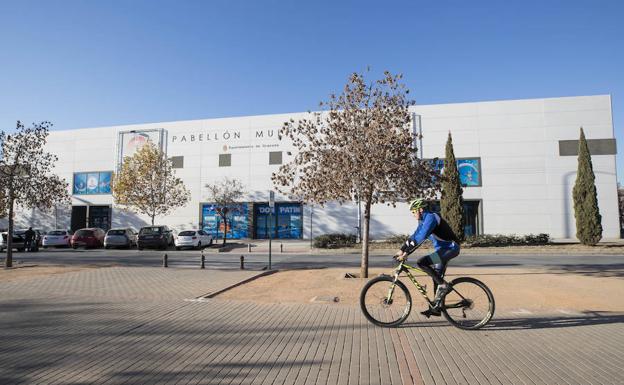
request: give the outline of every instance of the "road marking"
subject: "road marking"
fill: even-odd
[[[183,301],[188,302],[211,302],[211,300],[207,298],[200,297],[200,298],[183,299]]]
[[[525,309],[519,309],[515,311],[511,311],[511,313],[516,314],[532,314],[534,313],[530,311]]]
[[[583,314],[576,311],[574,311],[563,309],[557,309],[557,311],[564,314],[569,315],[579,316]]]

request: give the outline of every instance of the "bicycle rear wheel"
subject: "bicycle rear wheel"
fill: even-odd
[[[405,285],[399,281],[393,284],[393,277],[387,276],[380,276],[371,280],[363,287],[360,297],[360,306],[365,317],[371,322],[376,325],[384,327],[392,327],[401,324],[409,315],[412,303],[411,296]]]
[[[450,282],[452,290],[445,295],[442,304],[442,312],[445,317],[452,325],[461,329],[473,330],[478,329],[484,326],[490,321],[494,314],[495,308],[495,303],[493,295],[488,287],[480,281],[469,277],[461,277]]]

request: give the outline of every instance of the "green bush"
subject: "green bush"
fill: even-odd
[[[472,247],[498,247],[524,245],[544,245],[549,243],[551,237],[547,234],[541,233],[539,234],[532,234],[521,236],[516,235],[488,234],[483,234],[481,235],[468,237],[464,243],[465,246]]]
[[[314,238],[313,246],[317,248],[334,248],[351,247],[355,245],[356,241],[356,235],[352,234],[334,233],[329,234],[324,234]]]
[[[395,234],[386,238],[385,242],[393,245],[397,245],[397,247],[399,247],[408,239],[410,235],[406,234]]]

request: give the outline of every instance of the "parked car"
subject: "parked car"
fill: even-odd
[[[45,232],[39,229],[33,229],[34,233],[35,233],[31,251],[38,251],[39,247],[42,246],[43,234],[44,236]],[[22,237],[23,238],[25,238],[25,234],[28,229],[16,229],[18,230],[14,230],[14,235],[18,235]]]
[[[76,231],[73,235],[71,239],[71,244],[74,249],[80,247],[91,248],[95,248],[102,247],[104,243],[105,234],[106,234],[104,230],[100,228],[85,228]]]
[[[213,242],[212,235],[207,233],[202,230],[185,230],[187,231],[182,231],[176,236],[175,242],[176,250],[187,247],[201,249],[202,247],[211,246]]]
[[[130,248],[137,245],[137,233],[133,229],[129,228],[118,228],[116,229],[112,229],[107,232],[104,241],[104,247],[107,249],[113,247],[125,247]]]
[[[15,234],[13,235],[12,244],[12,248],[17,250],[21,252],[25,251],[25,240],[22,236]],[[7,247],[7,241],[8,233],[4,231],[1,235],[0,240],[0,252],[6,251]]]
[[[50,247],[70,247],[71,245],[72,232],[67,230],[52,230],[43,236],[42,246],[45,248]]]
[[[147,226],[140,229],[137,242],[138,249],[141,250],[144,248],[155,247],[161,249],[165,249],[169,246],[174,244],[174,240],[172,231],[166,226]]]

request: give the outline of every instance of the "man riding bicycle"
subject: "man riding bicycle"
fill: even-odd
[[[446,221],[438,214],[427,210],[429,204],[421,198],[416,198],[411,201],[408,208],[419,222],[418,226],[414,233],[409,237],[395,256],[397,260],[402,261],[406,260],[408,255],[414,251],[428,238],[432,241],[434,248],[434,253],[422,257],[417,260],[418,267],[429,275],[432,279],[434,283],[434,291],[435,293],[434,306],[420,313],[428,317],[441,315],[440,308],[441,299],[448,289],[444,282],[443,278],[446,268],[448,262],[459,254],[460,250],[458,237],[454,233]]]

